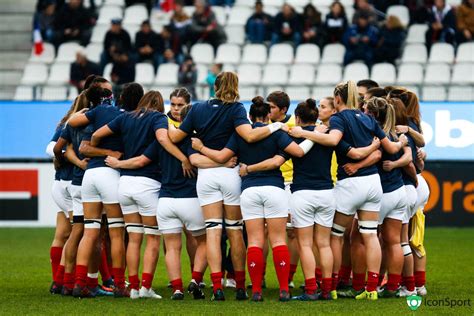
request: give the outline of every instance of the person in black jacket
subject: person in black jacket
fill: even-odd
[[[179,86],[184,87],[190,92],[192,99],[196,99],[196,92],[195,87],[197,80],[197,70],[193,60],[191,56],[187,56],[182,64],[181,64],[178,75],[178,82]]]
[[[71,64],[70,73],[70,83],[77,88],[79,94],[84,88],[84,84],[87,77],[91,75],[100,75],[101,73],[99,65],[95,63],[88,60],[83,52],[76,52],[76,61]]]
[[[113,65],[111,73],[111,80],[113,84],[113,89],[114,95],[120,95],[124,84],[135,81],[135,63],[128,53],[120,51],[115,51],[113,59]]]
[[[282,11],[277,14],[274,20],[274,31],[272,37],[272,44],[288,41],[292,42],[296,47],[301,42],[302,36],[302,24],[301,20],[295,10],[289,4],[283,4]]]
[[[392,15],[388,16],[384,26],[381,29],[379,42],[378,42],[375,54],[375,62],[388,62],[394,64],[396,59],[400,57],[401,50],[401,46],[403,45],[406,35],[405,30],[399,18],[395,16]]]
[[[138,62],[141,62],[149,60],[153,62],[155,69],[158,67],[159,59],[158,45],[159,39],[158,34],[153,31],[148,20],[145,20],[141,25],[141,29],[136,33],[135,42],[135,48],[138,55]]]
[[[268,14],[263,11],[263,4],[261,0],[257,0],[255,4],[255,10],[254,15],[250,16],[246,23],[245,29],[248,40],[252,43],[261,43],[265,41],[269,41],[271,38],[271,34],[273,23],[273,18]]]
[[[330,7],[330,12],[326,16],[325,23],[326,39],[326,43],[336,43],[341,42],[344,34],[348,26],[348,22],[344,7],[340,2],[334,2]]]
[[[159,64],[166,63],[175,63],[180,64],[183,62],[184,58],[182,47],[182,42],[178,32],[173,32],[173,27],[170,25],[164,26],[161,32],[158,36],[157,48],[159,56]]]
[[[322,48],[324,41],[324,29],[323,24],[321,18],[321,14],[312,4],[308,4],[304,7],[302,16],[303,18],[303,26],[302,35],[304,43],[312,43],[317,45]]]
[[[54,24],[54,43],[57,47],[64,42],[73,41],[79,41],[82,46],[86,46],[89,42],[91,34],[91,30],[94,20],[89,11],[83,5],[81,0],[71,0],[66,4],[56,13]]]
[[[430,11],[429,16],[429,28],[426,34],[426,45],[430,48],[433,43],[438,42],[446,42],[454,45],[456,29],[456,17],[454,11],[451,6],[446,4],[445,0],[435,0],[433,6]]]
[[[104,42],[104,50],[101,56],[101,68],[104,69],[107,63],[111,62],[113,60],[113,56],[119,51],[122,53],[131,54],[132,50],[131,38],[127,31],[123,29],[121,24],[123,20],[119,19],[113,19],[111,22],[111,28],[106,34]]]

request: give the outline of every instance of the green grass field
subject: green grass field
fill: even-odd
[[[426,246],[428,253],[427,285],[429,294],[416,313],[409,310],[405,299],[380,299],[374,302],[343,299],[335,301],[313,302],[293,302],[281,303],[277,301],[277,283],[272,266],[267,269],[267,289],[264,293],[264,303],[236,302],[232,290],[226,290],[226,302],[194,301],[188,294],[183,301],[176,302],[169,299],[171,292],[166,286],[167,280],[163,257],[160,258],[154,282],[154,289],[165,298],[161,300],[136,300],[107,298],[87,299],[77,299],[48,294],[51,277],[49,259],[49,248],[53,233],[52,229],[26,229],[0,229],[0,315],[47,314],[51,315],[68,314],[107,314],[111,315],[150,314],[275,314],[286,315],[327,313],[334,314],[362,314],[367,315],[421,313],[460,315],[474,315],[474,291],[474,264],[472,252],[474,248],[474,229],[453,229],[429,228],[426,233]],[[437,306],[426,306],[426,300],[443,300],[447,299],[470,300],[470,306],[461,307]],[[187,284],[190,277],[186,256],[183,255],[184,276],[183,281]],[[294,281],[298,286],[303,280],[302,273],[299,269]],[[208,273],[205,282],[209,283]],[[205,292],[209,296],[210,288]],[[299,289],[292,294],[300,293]]]

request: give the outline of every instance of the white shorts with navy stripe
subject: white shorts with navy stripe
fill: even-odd
[[[296,228],[302,228],[312,226],[316,223],[317,224],[326,227],[332,227],[336,204],[333,193],[333,189],[329,189],[327,190],[299,190],[293,193],[290,203],[292,225]]]
[[[53,199],[59,208],[60,210],[57,212],[63,212],[69,218],[69,211],[72,211],[72,196],[70,186],[71,188],[71,181],[59,180],[55,180],[52,187],[52,195]]]
[[[388,193],[384,193],[382,197],[381,207],[379,215],[379,226],[383,223],[385,218],[389,218],[397,220],[403,221],[407,213],[407,201],[406,190],[404,186],[401,187],[393,191]]]
[[[118,195],[118,188],[120,176],[119,171],[109,167],[99,167],[86,170],[82,184],[82,198],[83,202],[101,202],[105,204],[119,204]]]
[[[73,185],[71,185],[71,189],[73,201],[72,203],[73,207],[73,216],[84,216],[82,200],[81,195],[81,186]]]
[[[123,214],[127,214],[138,213],[142,216],[156,216],[156,213],[158,202],[159,191],[161,187],[161,183],[151,178],[139,176],[121,176],[119,182],[119,187],[118,192],[120,205]]]
[[[247,188],[242,192],[241,199],[241,208],[243,220],[248,220],[264,218],[288,218],[288,196],[284,189],[274,186],[260,186],[258,187],[251,187]]]
[[[349,216],[354,215],[358,210],[380,212],[381,202],[383,193],[381,185],[379,174],[374,174],[369,176],[351,177],[337,181],[334,191],[334,195],[336,199],[336,211]]]
[[[157,211],[157,219],[160,232],[165,235],[175,233],[181,233],[183,226],[195,236],[199,236],[205,233],[205,222],[199,202],[198,198],[174,198],[164,197],[159,199]]]
[[[415,208],[417,199],[417,193],[416,189],[414,185],[404,185],[405,188],[407,200],[407,211],[405,216],[403,220],[403,224],[407,224],[413,215],[415,214],[416,210]]]
[[[424,208],[428,201],[430,193],[429,187],[426,181],[421,174],[418,174],[417,177],[418,181],[418,185],[416,189],[417,195],[417,200],[415,205],[415,209],[414,214],[420,208],[424,209]]]
[[[240,205],[241,183],[241,179],[239,175],[239,165],[234,168],[230,168],[222,167],[202,169],[198,169],[198,176],[196,188],[200,205],[203,206],[222,201],[224,205]]]

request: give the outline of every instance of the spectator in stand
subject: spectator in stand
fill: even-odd
[[[322,48],[324,41],[324,29],[321,17],[321,13],[311,4],[307,4],[304,8],[303,13],[303,28],[302,37],[304,43],[312,43],[317,45]]]
[[[177,33],[173,33],[171,26],[164,26],[161,33],[158,37],[158,42],[159,64],[166,63],[175,63],[180,64],[183,62],[184,56],[182,51],[182,47],[179,35]]]
[[[114,95],[118,96],[121,92],[124,84],[135,81],[135,63],[131,57],[129,52],[117,50],[113,54],[113,65],[111,73],[111,80],[113,84],[113,89]]]
[[[76,52],[76,61],[71,64],[70,71],[70,83],[77,88],[79,94],[84,88],[84,84],[87,77],[91,75],[101,75],[100,66],[97,64],[88,60],[83,52]]]
[[[56,4],[54,0],[49,0],[43,4],[40,11],[35,12],[33,20],[33,27],[38,26],[41,33],[43,40],[49,42],[53,42],[54,38],[54,22],[55,16]]]
[[[211,97],[212,99],[215,95],[215,93],[214,86],[217,75],[222,71],[223,65],[221,64],[214,64],[209,71],[207,76],[206,78],[206,82],[209,88],[210,99]]]
[[[188,40],[186,39],[187,35],[189,26],[191,24],[191,20],[184,10],[184,2],[181,0],[177,0],[175,3],[175,8],[172,15],[170,23],[171,28],[173,33],[177,34],[183,44]]]
[[[192,99],[196,99],[196,92],[195,87],[197,80],[197,70],[192,58],[193,57],[187,56],[184,61],[181,65],[178,74],[178,82],[179,86],[184,87],[191,93]]]
[[[195,0],[195,11],[192,17],[192,22],[190,26],[190,30],[191,42],[193,44],[197,42],[203,42],[211,44],[216,50],[218,46],[226,41],[226,35],[222,27],[218,23],[216,19],[215,15],[212,11],[210,6],[206,4],[205,0]]]
[[[457,9],[457,21],[458,39],[458,43],[460,43],[468,41],[472,41],[474,37],[474,0],[464,0],[462,4]]]
[[[140,31],[137,32],[135,39],[135,49],[137,53],[138,57],[138,62],[148,61],[152,61],[156,71],[159,63],[159,59],[158,42],[159,41],[158,34],[153,31],[148,20],[142,22]]]
[[[83,5],[82,0],[70,0],[68,3],[64,4],[61,10],[56,13],[55,20],[54,42],[57,47],[64,42],[73,41],[79,41],[82,46],[86,46],[89,42],[91,34],[92,25],[95,21],[88,10]]]
[[[263,7],[263,3],[261,0],[257,0],[255,4],[255,11],[249,18],[246,23],[245,28],[247,39],[252,43],[262,43],[265,41],[269,41],[271,38],[273,19],[270,15],[264,12]]]
[[[298,15],[294,9],[288,4],[283,4],[282,11],[277,14],[274,20],[274,28],[272,36],[272,44],[283,42],[292,42],[296,46],[301,43],[302,35],[302,23]]]
[[[104,48],[103,52],[101,56],[101,61],[100,65],[102,70],[104,69],[107,63],[111,62],[114,54],[119,51],[129,54],[132,52],[132,47],[131,40],[130,36],[127,31],[122,28],[122,19],[113,19],[111,22],[111,26],[108,32],[106,33],[104,41]]]
[[[394,64],[396,59],[400,57],[401,52],[401,48],[406,37],[406,31],[399,18],[395,16],[391,15],[388,16],[386,21],[380,32],[380,38],[376,48],[375,57],[375,62],[388,62]]]
[[[140,4],[145,5],[149,14],[151,11],[151,9],[156,2],[155,0],[125,0],[125,5],[128,7],[134,5]]]
[[[369,17],[365,12],[361,12],[358,17],[357,23],[349,28],[344,35],[343,42],[346,47],[346,52],[344,58],[344,64],[346,65],[357,59],[362,59],[370,68],[374,59],[374,53],[375,47],[378,41],[378,32],[377,28],[369,23]]]
[[[451,6],[446,4],[445,0],[435,0],[430,12],[429,19],[429,28],[426,34],[426,45],[430,48],[433,43],[440,42],[444,42],[454,44],[455,40],[456,26],[456,17],[454,11]]]
[[[330,8],[330,12],[326,16],[324,28],[326,33],[326,43],[336,43],[341,42],[344,34],[348,26],[348,22],[344,7],[340,2],[333,2]]]
[[[355,9],[356,9],[355,13],[353,17],[353,24],[356,24],[359,16],[361,14],[367,15],[370,24],[376,24],[378,20],[377,14],[375,8],[370,4],[368,0],[356,0],[355,3]]]

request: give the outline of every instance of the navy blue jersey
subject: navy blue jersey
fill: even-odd
[[[340,130],[343,134],[342,139],[352,147],[357,148],[369,146],[372,143],[374,135],[381,140],[387,136],[385,134],[373,117],[366,115],[358,110],[345,110],[331,116],[330,121],[330,126],[331,130]],[[359,169],[354,175],[350,176],[344,171],[343,167],[345,164],[354,162],[356,161],[348,157],[340,151],[336,151],[337,156],[338,168],[337,176],[339,181],[348,177],[368,176],[377,173],[377,167],[374,165]]]
[[[110,122],[118,116],[123,113],[120,109],[112,105],[102,104],[86,112],[85,115],[89,120],[91,125],[94,132]],[[120,136],[117,135],[113,135],[102,139],[98,147],[115,151],[122,151],[122,146]],[[107,157],[101,156],[99,157],[92,157],[88,164],[88,169],[100,167],[106,167],[105,161],[103,160]]]
[[[196,178],[189,178],[184,176],[181,161],[176,158],[165,150],[159,143],[158,141],[154,141],[144,152],[145,156],[154,162],[159,161],[162,171],[161,189],[160,190],[159,197],[180,198],[197,198],[196,185]],[[187,155],[191,149],[191,141],[189,136],[180,143],[176,144],[183,153]]]
[[[271,135],[267,138],[255,143],[248,143],[235,132],[231,137],[226,147],[234,152],[238,157],[240,162],[250,165],[256,164],[277,155],[281,155],[287,159],[289,158],[284,152],[284,150],[288,145],[292,143],[292,139],[284,132],[280,130]],[[243,191],[247,188],[257,186],[262,186],[269,185],[284,188],[284,181],[280,169],[278,168],[273,170],[263,171],[251,173],[242,178],[242,183],[241,190]],[[255,123],[252,127],[255,128],[267,125],[260,123]]]
[[[418,175],[419,173],[420,175],[421,171],[417,166],[415,163],[417,154],[416,146],[414,142],[413,138],[410,139],[413,140],[413,146],[409,146],[412,148],[412,156],[413,162],[415,165],[416,171]],[[417,132],[420,133],[420,130],[416,124],[410,119],[409,118],[408,126]]]
[[[377,164],[378,172],[380,176],[383,193],[389,193],[394,191],[398,189],[404,185],[402,176],[402,172],[400,168],[396,168],[389,172],[385,171],[383,168],[383,161],[389,160],[390,161],[397,161],[402,155],[402,151],[395,154],[390,154],[382,149],[382,155],[381,159]],[[388,138],[393,142],[393,139],[389,134]]]
[[[72,144],[73,149],[77,157],[81,160],[85,158],[80,152],[79,149],[80,145],[83,140],[89,140],[92,133],[93,126],[89,125],[85,127],[75,128],[70,127],[68,124],[61,134],[61,138],[65,139],[69,144]],[[82,169],[74,165],[73,172],[72,180],[72,184],[80,186],[82,185],[82,181],[85,171]]]
[[[408,134],[406,134],[408,141],[408,145],[410,148],[412,152],[412,156],[413,162],[415,161],[416,157],[416,146],[414,141],[412,137]],[[415,185],[415,181],[404,171],[402,171],[403,181],[405,185]],[[417,172],[418,174],[418,170],[417,168]]]
[[[63,180],[68,181],[72,180],[73,175],[73,171],[74,165],[69,162],[69,161],[65,160],[61,167],[55,171],[55,180]],[[57,142],[61,135],[64,129],[64,124],[59,124],[56,129],[54,134],[51,140],[53,142]],[[64,151],[67,148],[63,148]]]
[[[179,128],[190,136],[194,131],[197,133],[196,137],[200,139],[206,147],[217,150],[223,149],[226,145],[229,139],[237,127],[243,124],[249,124],[246,111],[241,103],[224,104],[219,100],[214,99],[207,101],[194,104]]]
[[[333,148],[320,145],[315,143],[309,152],[304,156],[300,158],[294,157],[292,158],[293,164],[293,182],[291,185],[291,191],[294,192],[300,190],[325,190],[333,188],[333,184],[330,171],[333,152]],[[304,130],[309,131],[314,131],[315,126],[307,126],[302,129]],[[304,138],[295,138],[294,141],[298,144],[304,141]]]
[[[143,112],[139,113],[133,112],[129,112],[118,116],[107,125],[115,134],[120,136],[123,147],[123,159],[125,160],[142,155],[148,146],[153,143],[156,138],[155,131],[161,128],[168,129],[168,121],[165,114],[158,112]],[[138,169],[121,169],[121,176],[139,176],[151,178],[160,182],[161,177],[159,165],[157,163],[153,163]]]

